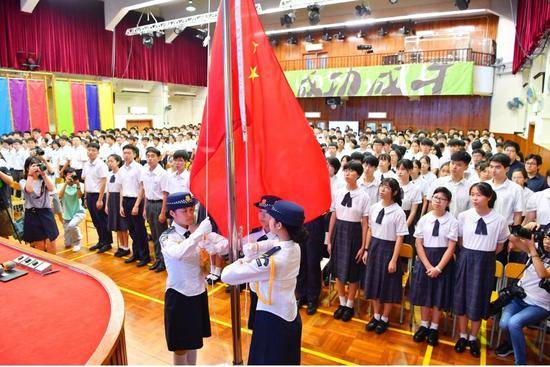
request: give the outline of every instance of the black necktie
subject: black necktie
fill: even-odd
[[[110,179],[110,183],[114,183],[115,181],[115,177],[116,179],[115,175],[112,175]]]
[[[438,237],[439,235],[439,230],[440,224],[438,220],[436,219],[434,223],[433,229],[432,232],[432,236],[434,237]]]
[[[191,233],[192,232],[188,231],[184,233],[184,236],[186,239],[189,238],[189,237]]]
[[[382,224],[382,222],[385,212],[384,207],[378,214],[376,219],[376,223],[381,224]]]
[[[384,180],[384,174],[381,174],[381,180]]]
[[[265,241],[263,240],[268,240],[268,238],[266,234],[263,235],[256,240],[256,242]]]
[[[344,197],[341,203],[341,205],[346,206],[351,208],[352,206],[352,199],[349,191]]]
[[[477,223],[477,228],[476,226],[475,234],[487,235],[487,228],[486,224],[483,219],[484,218],[480,218]]]

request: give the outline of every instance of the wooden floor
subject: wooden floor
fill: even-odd
[[[442,342],[435,348],[413,342],[408,325],[408,311],[403,325],[398,324],[400,307],[396,306],[390,319],[391,327],[383,336],[365,332],[364,327],[368,319],[366,301],[361,302],[360,316],[346,323],[333,319],[332,314],[335,308],[335,302],[327,306],[327,288],[322,293],[323,304],[315,315],[309,316],[301,309],[301,316],[303,325],[302,342],[302,364],[324,365],[387,364],[441,365],[446,364],[471,365],[494,365],[513,364],[513,357],[499,358],[487,346],[482,336],[482,354],[480,359],[472,358],[467,350],[462,356],[453,351],[454,342],[450,340],[451,319],[448,333],[441,335]],[[84,247],[78,254],[64,248],[61,236],[57,242],[58,255],[96,268],[111,277],[119,287],[124,297],[126,310],[125,328],[129,364],[172,364],[172,357],[166,346],[163,322],[163,301],[166,273],[154,273],[146,267],[138,268],[133,264],[124,264],[123,259],[115,258],[112,253],[97,254]],[[219,364],[232,362],[232,344],[231,340],[229,296],[223,283],[209,288],[209,302],[213,336],[205,340],[205,347],[198,352],[198,364]],[[249,297],[246,291],[241,294],[243,358],[247,358],[251,332],[245,327],[248,313]],[[549,364],[550,358],[545,357],[543,363],[539,363],[533,335],[528,338],[528,360],[530,364]],[[97,236],[92,226],[88,231],[89,235],[88,247],[94,244]],[[483,329],[482,334],[488,339],[490,330]],[[82,227],[85,239],[85,223]],[[549,342],[545,350],[550,351]]]

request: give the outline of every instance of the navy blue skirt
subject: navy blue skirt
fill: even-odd
[[[248,365],[300,365],[301,359],[301,343],[302,325],[299,311],[296,317],[291,323],[278,316],[266,311],[256,311],[254,329],[250,346]]]
[[[49,208],[31,208],[29,209],[25,209],[24,221],[23,240],[26,242],[31,242],[40,241],[48,239],[53,242],[58,237],[59,233],[57,225],[55,221],[53,211]]]
[[[402,298],[402,269],[398,260],[396,266],[396,270],[393,274],[388,272],[388,266],[392,258],[396,242],[383,240],[372,237],[368,250],[367,262],[365,270],[364,285],[364,293],[366,299],[376,299],[383,303],[400,303]]]
[[[486,319],[490,316],[489,309],[490,299],[494,284],[494,279],[496,263],[496,257],[495,252],[489,252],[472,250],[461,247],[457,257],[455,272],[455,284],[453,305],[455,315],[466,315],[470,321],[478,321],[482,319]]]
[[[358,282],[365,266],[362,261],[356,262],[355,258],[362,245],[362,226],[361,222],[350,222],[337,219],[335,225],[333,233],[331,253],[332,275],[340,281],[352,283]]]
[[[426,307],[435,307],[441,310],[450,311],[452,306],[454,267],[454,262],[452,258],[439,275],[435,278],[430,278],[426,273],[426,268],[419,258],[417,258],[414,265],[412,279],[410,296],[411,304]],[[425,247],[424,250],[429,261],[434,267],[438,264],[448,248],[433,248]]]
[[[110,231],[127,231],[128,229],[127,219],[120,215],[120,192],[110,192],[109,195],[109,200],[107,204],[108,208],[108,227]]]
[[[165,322],[165,331],[168,349],[171,351],[184,350],[195,350],[203,347],[203,338],[211,336],[210,322],[208,304],[208,297],[206,291],[196,296],[188,297],[169,287],[165,294],[165,306],[164,310]]]

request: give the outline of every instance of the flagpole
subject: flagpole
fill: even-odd
[[[226,149],[226,170],[227,180],[228,214],[228,223],[229,259],[231,263],[237,260],[237,246],[236,209],[236,200],[234,186],[235,169],[234,166],[234,148],[232,115],[232,96],[231,41],[231,0],[222,0],[222,7],[223,11],[222,15],[223,51],[224,71],[225,121],[226,137],[225,141]],[[242,365],[241,321],[240,308],[240,298],[239,285],[231,287],[231,317],[232,331],[233,353],[233,364]]]

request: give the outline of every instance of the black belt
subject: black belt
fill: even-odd
[[[158,200],[152,200],[148,199],[148,202],[153,203],[159,203],[163,201],[162,199]]]
[[[123,196],[124,199],[137,199],[137,197],[135,197]]]

